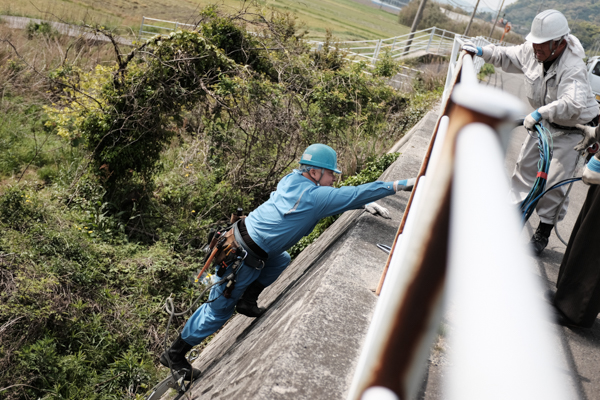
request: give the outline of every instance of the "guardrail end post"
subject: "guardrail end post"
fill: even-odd
[[[142,20],[140,27],[140,30],[138,38],[140,40],[142,39],[142,35],[144,23],[145,22],[145,18],[143,15]]]

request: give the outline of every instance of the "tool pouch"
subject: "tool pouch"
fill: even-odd
[[[239,245],[236,241],[234,236],[233,229],[231,229],[223,234],[217,243],[218,252],[215,256],[213,261],[215,266],[221,265],[225,259],[234,254]]]

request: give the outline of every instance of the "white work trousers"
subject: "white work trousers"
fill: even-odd
[[[573,149],[583,137],[578,131],[568,131],[564,134],[550,127],[553,135],[560,134],[553,138],[553,156],[550,166],[546,188],[547,189],[559,181],[573,177],[577,164],[579,153]],[[524,200],[536,179],[540,157],[537,139],[528,135],[522,146],[511,180],[511,191],[510,196],[512,201],[517,204]],[[557,213],[559,214],[557,221],[561,221],[565,216],[568,208],[568,197],[559,211],[559,207],[565,196],[569,185],[564,185],[549,192],[540,199],[537,205],[536,210],[541,222],[552,224]]]

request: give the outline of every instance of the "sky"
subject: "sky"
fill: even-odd
[[[497,12],[502,0],[480,0],[478,11],[483,11],[488,12],[492,11]],[[477,1],[478,0],[438,0],[439,2],[446,3],[459,6],[464,9],[465,9],[471,12]],[[505,0],[504,7],[508,5],[516,2],[518,0]]]

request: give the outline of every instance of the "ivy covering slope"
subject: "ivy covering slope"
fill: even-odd
[[[400,93],[387,86],[383,76],[365,74],[366,64],[349,64],[333,45],[320,52],[310,51],[292,15],[249,13],[226,15],[211,7],[200,15],[197,31],[182,31],[156,38],[134,49],[122,49],[114,62],[82,65],[80,53],[64,51],[75,46],[69,39],[32,38],[41,46],[64,45],[43,84],[28,84],[35,75],[26,59],[15,55],[11,47],[1,49],[0,68],[5,119],[0,126],[0,142],[8,148],[0,156],[0,399],[105,399],[136,398],[165,372],[155,365],[163,344],[167,317],[161,306],[169,295],[181,309],[188,307],[203,288],[189,280],[199,268],[204,254],[200,250],[210,228],[221,225],[238,206],[249,211],[267,199],[281,177],[292,170],[305,146],[314,142],[327,143],[338,150],[345,184],[358,184],[376,179],[397,155],[378,157],[422,117],[441,92],[420,89],[412,93]],[[179,330],[186,318],[179,318],[174,323]],[[421,79],[414,87],[428,87]],[[49,151],[46,142],[56,147]]]

